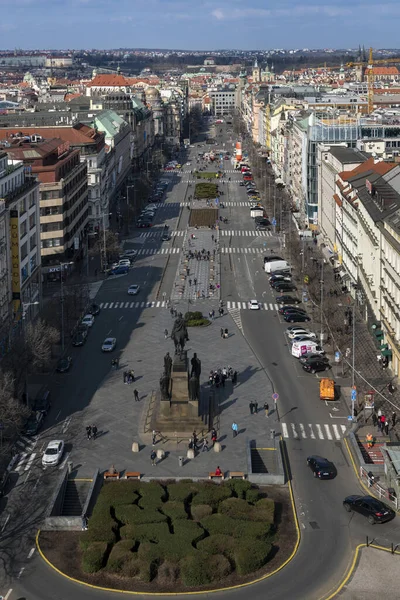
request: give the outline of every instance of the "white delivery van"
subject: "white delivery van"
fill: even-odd
[[[317,348],[317,343],[311,340],[307,341],[295,342],[292,345],[291,351],[293,356],[297,358],[299,358],[303,355],[309,352],[315,352]]]
[[[290,265],[287,261],[283,260],[274,260],[276,261],[267,262],[264,264],[265,272],[268,273],[272,273],[276,271],[282,270],[286,270],[288,271],[292,270]]]
[[[264,216],[264,211],[262,207],[253,207],[252,209],[251,207],[250,214],[251,218],[262,217]]]

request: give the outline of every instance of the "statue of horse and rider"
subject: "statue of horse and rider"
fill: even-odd
[[[176,319],[171,333],[171,337],[174,342],[175,346],[175,354],[180,354],[183,352],[186,342],[189,341],[188,334],[186,326],[185,321],[181,313],[179,313]]]

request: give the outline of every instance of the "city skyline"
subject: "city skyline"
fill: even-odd
[[[353,48],[358,46],[359,40],[367,46],[390,48],[396,47],[400,5],[392,0],[379,4],[374,0],[367,0],[362,4],[350,4],[344,0],[338,0],[328,6],[317,2],[309,4],[301,0],[294,2],[271,0],[266,8],[264,0],[253,0],[245,8],[239,0],[185,2],[178,0],[148,0],[145,4],[135,0],[21,0],[2,0],[3,13],[0,31],[2,49],[21,47],[28,50],[47,48],[57,49],[126,48],[152,48],[211,51],[226,48],[246,50],[265,50],[271,48]],[[23,44],[20,35],[22,28],[24,32]]]

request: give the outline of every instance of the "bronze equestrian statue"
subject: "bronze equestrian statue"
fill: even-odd
[[[181,313],[179,313],[177,319],[175,320],[173,328],[171,333],[171,337],[174,342],[175,346],[175,354],[180,354],[183,352],[186,342],[189,341],[187,330],[186,326],[185,321]]]

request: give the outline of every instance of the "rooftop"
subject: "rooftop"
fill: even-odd
[[[349,164],[353,163],[364,162],[367,158],[366,154],[356,149],[342,146],[330,146],[329,152],[338,160],[343,164]]]

